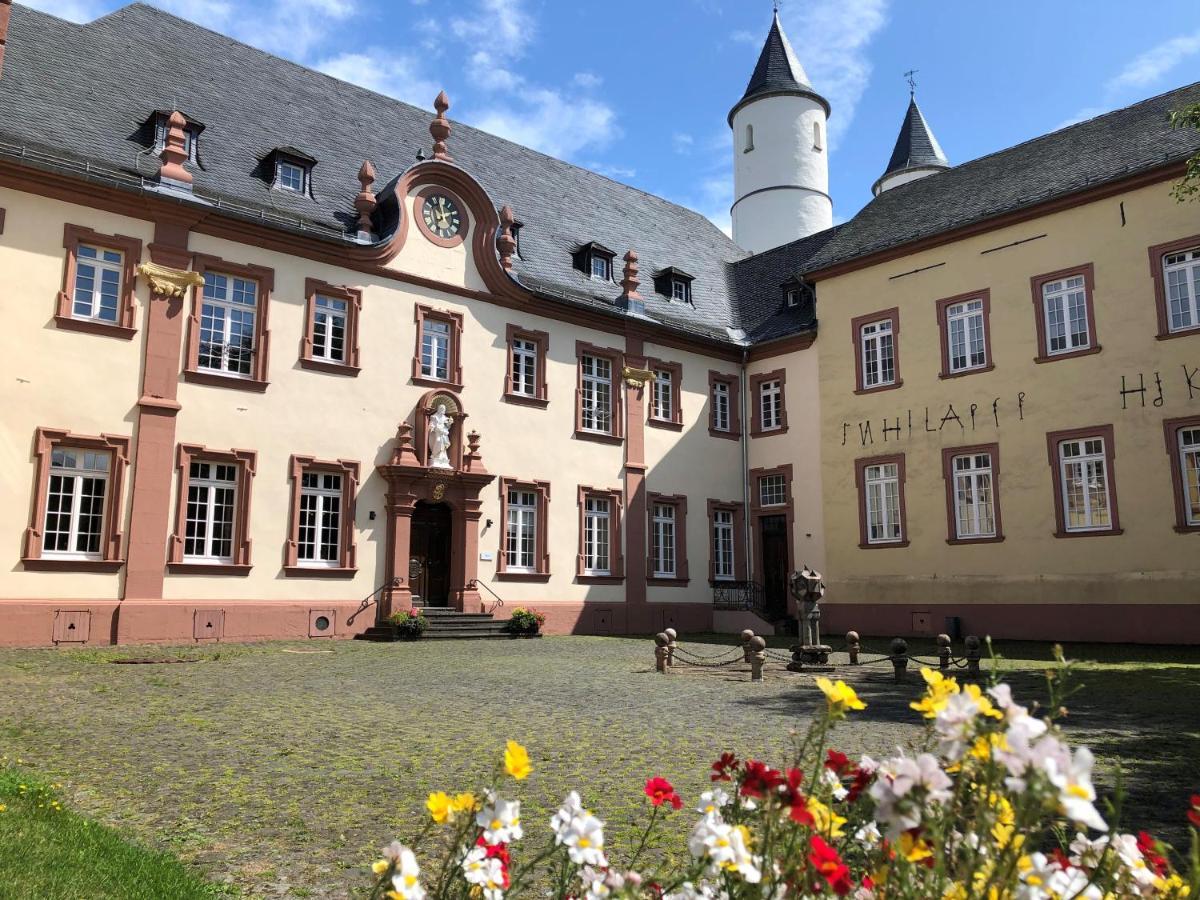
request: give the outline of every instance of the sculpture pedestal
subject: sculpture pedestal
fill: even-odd
[[[791,646],[792,660],[787,666],[788,670],[798,672],[825,672],[834,671],[834,666],[829,663],[829,656],[833,651],[832,646],[820,644],[799,644]]]

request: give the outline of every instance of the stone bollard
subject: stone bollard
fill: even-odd
[[[968,667],[968,673],[970,677],[975,678],[980,677],[980,663],[982,655],[981,644],[980,638],[974,635],[969,635],[965,640],[966,656]]]
[[[658,673],[666,674],[667,670],[668,649],[669,637],[664,633],[659,633],[654,637],[655,645],[656,669]]]
[[[907,655],[908,646],[905,640],[901,638],[897,638],[892,641],[890,646],[891,652],[890,658],[894,667],[894,672],[895,684],[903,683],[905,676],[908,662]]]
[[[951,638],[946,634],[939,634],[937,637],[939,669],[944,672],[949,670],[950,666],[952,653],[951,648]]]
[[[674,653],[677,647],[677,631],[673,628],[667,628],[663,633],[667,636],[668,640],[667,649],[667,666],[671,668],[674,664]]]
[[[859,634],[855,631],[847,631],[846,638],[847,649],[849,656],[849,661],[851,665],[859,665],[860,641]]]
[[[751,642],[755,637],[754,631],[746,629],[741,632],[741,639],[744,658],[744,662],[750,663],[751,659]]]
[[[764,638],[757,636],[753,636],[749,642],[750,649],[749,653],[751,668],[751,682],[761,682],[763,679],[762,671],[766,658],[765,650],[766,646],[766,642]]]

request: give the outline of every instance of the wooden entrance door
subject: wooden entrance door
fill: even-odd
[[[769,618],[774,619],[786,615],[788,594],[788,535],[785,515],[773,515],[761,517],[760,524],[763,583],[765,610]]]
[[[410,582],[414,602],[424,606],[443,607],[449,606],[452,514],[447,504],[431,504],[418,501],[413,515],[411,531],[410,556]]]

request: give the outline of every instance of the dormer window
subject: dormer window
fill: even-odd
[[[276,182],[279,188],[305,194],[306,171],[304,167],[286,160],[280,159],[277,163]]]
[[[806,320],[815,320],[815,287],[802,279],[797,278],[786,282],[783,286],[784,305],[786,309],[798,311],[800,318]]]
[[[692,303],[692,276],[674,267],[667,267],[654,275],[655,291],[667,297],[673,302]]]
[[[612,274],[611,269],[612,259],[601,254],[592,252],[589,257],[589,274],[593,279],[604,280],[611,280]]]
[[[671,300],[687,303],[691,303],[691,287],[690,282],[682,278],[677,277],[671,279]]]
[[[274,150],[267,159],[262,173],[264,177],[270,178],[272,188],[302,195],[311,195],[311,182],[312,170],[317,160],[294,148],[287,147]]]
[[[515,248],[515,252],[518,257],[522,257],[521,238],[521,233],[524,223],[515,220],[512,224],[511,229],[512,235],[516,245]]]
[[[595,280],[612,281],[614,252],[596,242],[588,242],[574,252],[573,257],[574,267]]]
[[[164,149],[169,128],[168,121],[173,111],[167,110],[159,110],[152,115],[153,127],[153,152],[158,155]],[[196,162],[197,137],[204,127],[185,115],[187,122],[185,126],[185,148],[190,162]]]

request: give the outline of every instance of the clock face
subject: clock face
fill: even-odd
[[[433,235],[445,240],[452,239],[459,234],[461,227],[461,215],[459,209],[454,200],[447,196],[440,194],[432,194],[425,197],[422,206],[422,216],[425,225]]]

